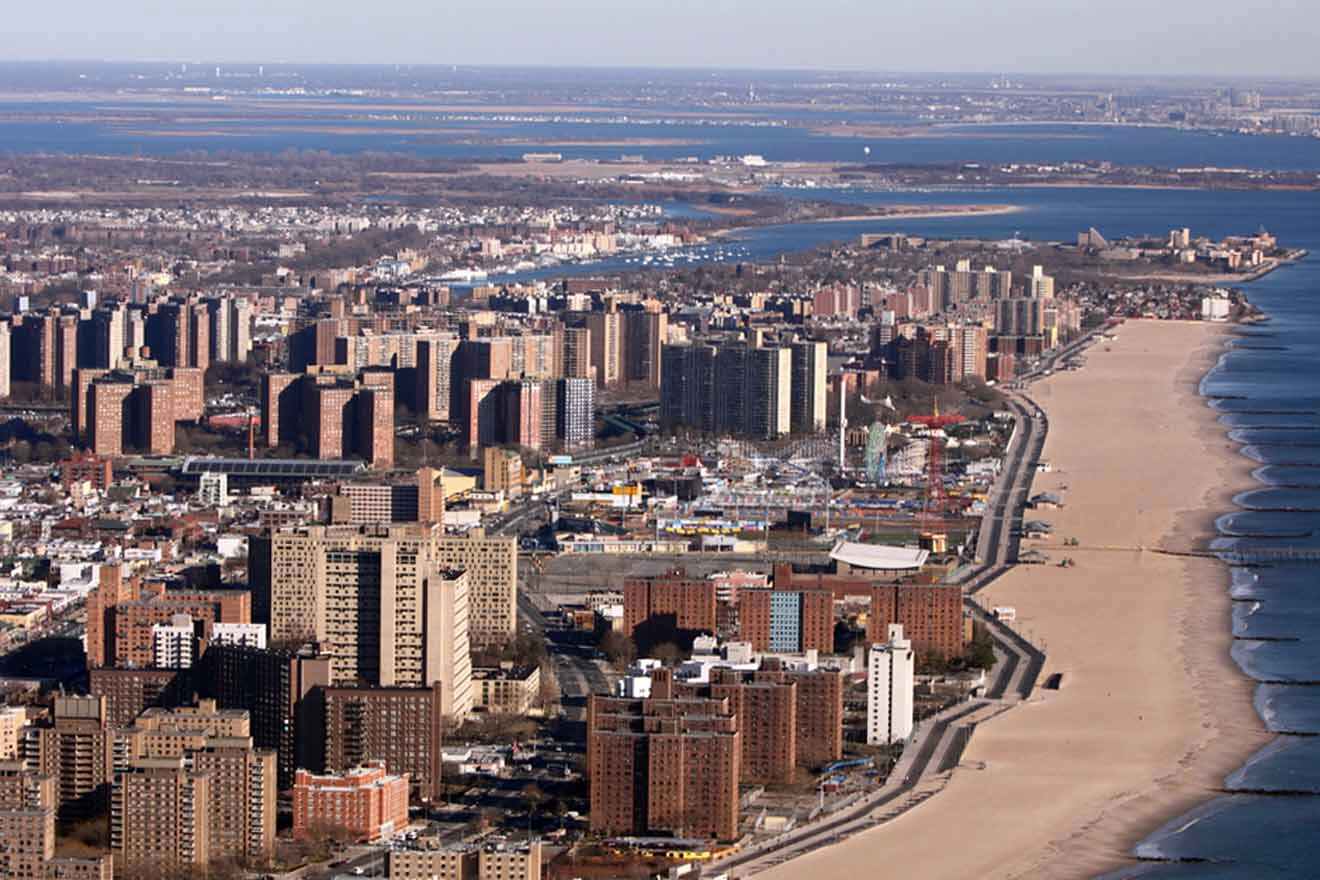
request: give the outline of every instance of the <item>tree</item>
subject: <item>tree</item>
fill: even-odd
[[[598,643],[598,649],[605,654],[610,663],[617,669],[624,669],[636,659],[636,648],[632,640],[620,632],[611,628],[605,631]]]

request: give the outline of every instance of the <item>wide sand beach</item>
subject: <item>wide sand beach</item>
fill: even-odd
[[[1034,384],[1028,393],[1050,417],[1044,456],[1053,470],[1036,475],[1033,492],[1059,492],[1065,506],[1029,514],[1054,524],[1053,539],[1025,543],[1076,566],[1019,566],[982,593],[983,604],[1015,606],[1020,630],[1047,650],[1045,676],[1061,675],[1060,690],[1037,690],[1028,702],[979,727],[946,789],[896,820],[763,873],[764,878],[862,876],[884,866],[920,878],[1089,877],[1130,864],[1132,846],[1158,825],[1214,795],[1226,776],[1268,739],[1252,706],[1253,686],[1230,660],[1230,607],[1227,570],[1215,559],[1161,554],[1207,547],[1215,513],[1229,509],[1231,494],[1249,486],[1249,469],[1197,392],[1198,382],[1221,352],[1226,328],[1220,324],[1129,321],[1086,353],[1087,366]]]

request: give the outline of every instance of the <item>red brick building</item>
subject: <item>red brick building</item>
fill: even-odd
[[[297,770],[293,792],[293,834],[301,838],[313,837],[331,829],[343,829],[359,842],[374,842],[390,836],[408,826],[409,782],[406,775],[388,775],[383,762],[374,762],[340,775],[317,775],[305,770]]]
[[[652,620],[672,617],[675,626],[681,630],[714,633],[716,629],[716,584],[710,581],[688,579],[682,570],[674,570],[659,578],[634,578],[624,581],[624,615],[625,633],[635,635],[638,627]]]
[[[790,653],[801,653],[811,650],[827,653],[834,653],[834,594],[828,589],[791,590],[744,588],[738,594],[739,640],[751,643],[753,650],[759,652],[776,651]]]
[[[638,700],[592,696],[588,712],[588,756],[592,832],[604,834],[664,834],[732,840],[738,836],[738,787],[741,765],[741,736],[728,699],[687,699],[671,695],[665,682],[655,681],[652,699]]]
[[[937,654],[948,659],[962,654],[965,646],[965,629],[963,619],[963,596],[961,586],[954,584],[875,584],[871,594],[871,606],[867,622],[867,638],[870,645],[886,642],[889,624],[902,624],[904,636],[912,641],[914,650],[919,654]]]

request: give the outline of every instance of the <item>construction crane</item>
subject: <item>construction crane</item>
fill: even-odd
[[[928,429],[927,478],[922,507],[918,520],[921,544],[935,552],[943,552],[947,541],[943,528],[948,505],[947,494],[945,490],[943,460],[945,429],[965,421],[961,415],[940,415],[938,400],[934,400],[931,415],[910,416],[906,421],[910,424],[922,426]]]

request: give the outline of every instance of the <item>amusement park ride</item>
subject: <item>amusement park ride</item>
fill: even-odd
[[[930,415],[911,416],[907,419],[908,423],[925,427],[930,430],[927,457],[927,477],[922,509],[918,517],[921,545],[935,552],[943,552],[947,547],[947,536],[944,530],[945,519],[948,508],[948,499],[945,488],[943,466],[944,440],[944,429],[966,421],[961,415],[941,415],[936,400]]]

